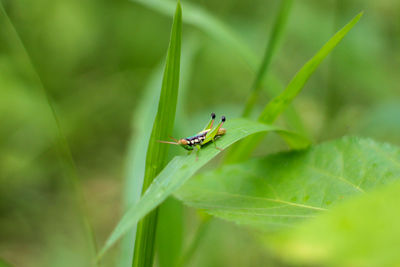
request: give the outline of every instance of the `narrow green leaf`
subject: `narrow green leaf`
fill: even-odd
[[[259,64],[258,56],[250,49],[249,45],[245,42],[226,24],[201,7],[193,3],[185,2],[184,6],[185,10],[184,22],[194,26],[200,29],[219,42],[230,47],[235,53],[240,55],[248,64],[250,68],[256,71]],[[285,2],[281,9],[280,15],[279,15],[270,40],[265,57],[258,74],[261,83],[261,78],[266,71],[270,61],[278,43],[284,27],[284,22],[287,18],[289,12],[291,0],[285,0]],[[136,3],[138,3],[168,16],[173,16],[174,10],[174,2],[169,0],[130,0]]]
[[[281,3],[278,14],[267,45],[265,54],[260,66],[257,72],[256,77],[253,83],[251,92],[248,98],[243,112],[243,117],[249,117],[259,96],[262,83],[262,81],[267,72],[272,59],[272,57],[275,53],[284,31],[293,1],[294,0],[283,0]]]
[[[400,179],[400,149],[389,145],[377,143],[369,139],[349,138],[345,138],[315,146],[306,151],[282,153],[223,167],[194,177],[189,181],[177,192],[176,196],[187,204],[196,208],[202,209],[213,215],[243,224],[247,224],[267,230],[273,230],[293,225],[295,223],[311,217],[347,199]]]
[[[173,131],[177,102],[179,83],[181,44],[182,24],[182,14],[180,2],[178,1],[172,27],[170,40],[165,67],[157,113],[150,138],[146,157],[145,174],[143,182],[143,192],[147,189],[159,172],[163,169],[166,164],[168,153],[168,146],[158,143],[157,140],[166,140],[169,134]],[[157,209],[141,220],[137,226],[137,232],[132,266],[152,266],[153,259],[156,227],[157,223]]]
[[[197,27],[201,29],[215,39],[237,51],[249,65],[252,69],[256,69],[257,61],[258,63],[257,57],[248,46],[231,28],[199,6],[185,1],[184,6],[185,11],[184,22]],[[134,2],[141,4],[166,15],[172,17],[174,13],[175,2],[168,0],[130,0]]]
[[[39,88],[47,105],[48,110],[47,114],[51,119],[51,125],[45,125],[51,127],[54,132],[56,144],[60,158],[65,167],[66,175],[70,184],[73,198],[76,204],[82,225],[84,229],[86,238],[91,251],[90,257],[94,258],[97,253],[97,243],[93,228],[89,219],[88,216],[87,206],[81,183],[79,178],[74,159],[71,152],[67,139],[61,126],[60,120],[47,89],[44,84],[26,47],[17,30],[12,22],[3,6],[2,1],[0,0],[0,17],[5,20],[1,29],[7,31],[10,36],[9,40],[18,57],[25,69],[24,70],[32,80],[33,84]],[[94,262],[93,265],[98,267],[98,262]],[[92,258],[87,260],[92,262]]]
[[[153,104],[160,94],[162,79],[162,67],[161,65],[154,70],[144,91],[144,95],[136,108],[132,121],[132,133],[128,147],[128,153],[126,157],[126,172],[124,184],[123,200],[124,209],[126,209],[133,203],[137,202],[142,194],[142,190],[145,168],[146,155],[143,151],[147,149],[152,128],[152,123],[154,121],[157,111],[157,106]],[[131,264],[133,257],[132,252],[134,248],[134,243],[136,235],[136,227],[131,232],[126,235],[120,247],[120,254],[118,258],[118,266],[121,267],[129,266]]]
[[[299,93],[306,83],[311,76],[322,62],[329,54],[339,43],[361,18],[364,12],[361,12],[356,16],[346,25],[340,30],[318,51],[316,55],[307,62],[299,71],[290,82],[287,87],[283,93],[279,95],[270,102],[267,105],[264,109],[259,118],[259,120],[268,123],[272,123],[279,115],[292,101]]]
[[[400,266],[400,214],[398,210],[400,203],[400,183],[397,182],[370,194],[366,194],[336,207],[329,212],[300,226],[299,228],[280,233],[276,236],[266,238],[268,248],[273,250],[286,261],[305,266]],[[395,161],[399,164],[397,156]]]
[[[140,200],[127,211],[121,219],[101,250],[100,256],[106,252],[111,246],[142,218],[166,199],[170,195],[179,188],[194,174],[202,167],[220,153],[221,151],[217,149],[211,144],[206,146],[200,151],[198,161],[195,154],[175,157],[156,178]],[[218,146],[225,149],[235,142],[257,132],[266,131],[274,131],[279,133],[283,133],[289,138],[299,138],[296,134],[288,132],[277,127],[259,123],[243,119],[233,119],[226,122],[223,127],[227,129],[227,133],[217,141]]]
[[[181,267],[188,266],[188,265],[190,261],[198,250],[200,245],[205,237],[208,231],[211,221],[212,216],[204,214],[201,214],[201,217],[199,225],[194,235],[193,239],[190,243],[178,262],[177,267]],[[181,203],[180,201],[181,205],[183,205],[182,201]]]
[[[137,202],[142,194],[142,190],[145,168],[146,153],[142,152],[147,150],[152,129],[152,125],[156,116],[157,110],[157,106],[153,104],[159,97],[161,88],[163,72],[164,60],[163,63],[156,67],[152,73],[146,86],[143,91],[143,95],[136,108],[132,120],[132,133],[128,147],[128,153],[126,157],[126,169],[124,191],[124,209],[126,209],[133,203]],[[185,95],[189,87],[189,82],[194,65],[194,58],[198,51],[198,44],[197,39],[188,39],[182,46],[181,64],[180,85],[177,108],[176,120],[183,121],[180,117],[184,114],[180,99],[184,99]],[[118,267],[124,267],[132,263],[132,252],[134,248],[134,242],[136,234],[136,228],[133,228],[132,231],[125,236],[120,247],[120,255],[118,258]],[[164,249],[170,249],[170,246]],[[157,231],[157,235],[161,232]]]
[[[161,267],[176,267],[178,263],[182,251],[183,243],[183,207],[184,209],[183,203],[172,197],[168,197],[159,207],[159,221],[157,227],[157,245],[158,265]]]
[[[337,45],[359,20],[362,16],[364,12],[361,12],[356,16],[346,25],[333,36],[298,72],[293,78],[283,92],[268,103],[258,118],[259,121],[270,124],[274,122],[278,116],[282,113],[300,92],[308,80],[320,64]],[[260,134],[252,137],[237,145],[231,152],[227,158],[227,162],[236,162],[248,158],[260,142],[265,136],[265,134]]]

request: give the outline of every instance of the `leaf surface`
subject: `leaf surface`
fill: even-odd
[[[400,215],[398,211],[400,203],[400,183],[396,182],[372,193],[363,195],[336,207],[332,211],[302,225],[297,229],[292,229],[273,237],[266,237],[267,246],[272,249],[286,261],[308,266],[400,266]]]
[[[187,204],[196,208],[202,209],[211,214],[229,220],[258,227],[267,230],[274,230],[294,225],[295,223],[315,216],[322,211],[327,210],[332,206],[357,195],[361,195],[384,184],[392,183],[400,178],[400,151],[397,147],[377,143],[369,139],[350,138],[349,137],[315,146],[305,151],[297,151],[273,155],[233,165],[226,165],[222,168],[201,174],[188,181],[175,195]]]
[[[120,238],[142,218],[166,199],[170,195],[179,188],[193,175],[202,167],[220,153],[222,153],[211,144],[202,147],[198,160],[196,160],[195,152],[190,155],[177,156],[169,163],[155,179],[139,201],[131,206],[121,219],[102,249],[100,255],[104,253]],[[226,134],[217,140],[218,147],[225,149],[235,142],[252,134],[264,131],[272,131],[284,134],[287,139],[294,139],[297,144],[302,139],[298,135],[281,129],[275,126],[268,125],[244,119],[233,119],[226,122],[223,127],[227,129]],[[308,141],[303,139],[304,144],[307,145]]]

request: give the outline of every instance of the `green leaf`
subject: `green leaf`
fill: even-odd
[[[208,33],[213,38],[230,47],[240,55],[241,55],[246,62],[254,69],[256,69],[257,57],[250,49],[246,43],[230,28],[217,18],[209,13],[201,7],[185,1],[184,6],[185,15],[184,18],[184,22],[197,27]],[[132,0],[132,2],[136,2],[169,16],[173,17],[175,2],[167,0]]]
[[[169,147],[157,142],[159,140],[166,140],[168,136],[173,130],[177,103],[179,83],[182,27],[182,13],[180,3],[178,0],[172,27],[170,41],[167,54],[157,113],[153,126],[148,146],[146,158],[145,173],[143,183],[143,192],[148,188],[158,174],[166,165]],[[137,226],[137,230],[133,261],[132,266],[152,266],[153,260],[156,227],[157,223],[157,209],[141,220]]]
[[[126,158],[126,171],[124,185],[124,204],[124,209],[126,209],[133,203],[139,200],[142,193],[142,188],[145,170],[146,154],[142,152],[146,150],[148,146],[153,123],[157,112],[157,106],[153,105],[154,101],[159,98],[161,88],[164,62],[155,68],[151,75],[147,84],[143,91],[143,95],[136,108],[132,120],[132,132],[128,146],[128,152]],[[189,88],[189,82],[194,64],[194,58],[198,51],[198,44],[196,39],[189,39],[182,45],[180,85],[177,108],[176,120],[183,121],[181,117],[185,114],[182,110],[183,108],[180,99],[183,99]],[[124,238],[120,247],[120,254],[118,258],[118,266],[122,267],[130,265],[132,261],[132,252],[134,248],[134,242],[136,234],[135,226]],[[170,245],[161,249],[173,249]],[[159,248],[157,253],[162,253]],[[162,220],[162,216],[159,216],[159,220]],[[157,236],[161,232],[157,230]],[[159,263],[162,266],[161,260]]]
[[[273,230],[292,225],[297,222],[312,217],[336,204],[356,195],[360,195],[381,185],[390,183],[400,179],[400,150],[396,147],[377,143],[369,139],[349,138],[345,138],[315,146],[305,151],[282,153],[233,165],[227,165],[219,169],[196,176],[187,183],[175,195],[187,204],[196,208],[202,209],[213,215],[240,223],[256,226],[266,230]]]
[[[273,238],[266,236],[267,246],[287,261],[305,266],[400,266],[400,226],[400,215],[398,211],[400,203],[400,182],[393,185],[387,186],[370,194],[366,194],[336,207],[332,211],[306,223],[298,228],[281,233]],[[385,159],[389,162],[393,160],[399,164],[398,156]],[[380,150],[378,156],[382,155]]]
[[[268,70],[270,64],[272,60],[272,57],[275,53],[277,49],[286,25],[289,15],[293,1],[294,0],[283,0],[280,5],[279,12],[275,21],[266,49],[264,57],[258,70],[254,81],[252,87],[252,91],[251,91],[244,108],[243,115],[245,117],[249,117],[254,106],[259,96],[260,91],[263,79]]]
[[[156,243],[157,245],[158,265],[161,267],[177,267],[182,252],[183,242],[183,210],[184,206],[181,202],[172,197],[168,197],[159,207],[159,213],[157,229],[157,239]]]
[[[308,80],[320,64],[337,45],[359,20],[362,16],[364,12],[361,12],[331,38],[297,73],[290,82],[283,92],[268,103],[258,118],[259,121],[269,124],[273,123],[276,119],[288,106],[301,91]],[[226,160],[229,162],[236,162],[248,158],[263,138],[264,138],[265,134],[260,134],[252,137],[234,147]]]
[[[8,33],[7,41],[11,44],[13,52],[18,55],[16,59],[21,65],[21,71],[31,79],[33,84],[40,90],[47,105],[46,117],[51,118],[50,122],[45,126],[50,128],[54,135],[54,140],[59,151],[58,152],[64,166],[64,171],[70,184],[71,194],[73,196],[78,213],[79,213],[81,222],[88,245],[91,249],[91,253],[89,261],[94,258],[97,252],[97,246],[93,228],[88,217],[87,203],[85,199],[81,182],[78,174],[73,156],[67,139],[61,125],[59,116],[58,116],[51,97],[42,81],[41,77],[35,66],[34,62],[18,32],[4,8],[2,1],[0,1],[0,20],[4,20],[2,24],[2,30]],[[94,262],[94,266],[98,266],[98,262]]]
[[[155,99],[159,97],[160,91],[160,86],[162,78],[162,68],[160,64],[152,73],[148,83],[144,90],[144,94],[136,107],[134,115],[132,119],[132,132],[128,146],[128,152],[126,158],[126,170],[123,195],[123,206],[125,210],[133,203],[137,202],[142,194],[142,190],[145,168],[146,154],[142,152],[147,149],[152,128],[152,123],[154,121],[157,111],[157,106],[153,105]],[[122,267],[130,265],[132,261],[132,252],[134,249],[134,243],[136,235],[136,228],[133,228],[130,233],[127,234],[120,247],[120,254],[118,258],[118,266]]]
[[[157,262],[159,267],[167,267],[169,266],[176,267],[182,255],[184,230],[183,224],[184,222],[183,203],[172,197],[170,197],[159,206],[158,222],[157,227],[157,238],[156,242],[157,248]],[[192,38],[186,39],[182,47],[181,66],[181,79],[178,100],[175,131],[181,129],[182,122],[187,122],[187,112],[184,112],[184,104],[190,92],[190,82],[195,63],[195,57],[198,53],[199,50],[198,39],[191,37]],[[173,157],[172,153],[169,153],[169,159]],[[176,151],[181,148],[176,147]]]
[[[284,28],[291,4],[292,0],[285,0],[282,5],[269,41],[264,59],[261,63],[259,70],[258,67],[258,56],[250,49],[249,45],[238,36],[235,31],[222,21],[208,12],[208,11],[195,4],[187,2],[184,3],[185,16],[184,17],[184,22],[194,26],[202,30],[210,36],[225,46],[225,45],[231,48],[235,54],[239,54],[248,64],[253,71],[258,71],[255,82],[256,87],[258,88],[257,84],[262,83],[262,78],[266,72],[273,55],[276,50],[279,40]],[[167,0],[130,0],[136,3],[138,3],[168,16],[172,16],[174,12],[174,2]],[[295,148],[301,146],[301,144],[296,144]]]
[[[202,167],[211,160],[218,155],[221,151],[217,149],[211,144],[201,149],[198,160],[197,161],[195,153],[188,155],[175,157],[164,169],[157,177],[139,201],[128,210],[121,219],[102,249],[100,255],[104,254],[109,248],[142,218],[166,199],[170,195],[179,188],[193,175]],[[233,119],[226,122],[223,127],[227,129],[227,133],[217,141],[218,146],[225,149],[235,142],[257,132],[266,131],[273,131],[285,134],[287,138],[302,139],[298,135],[286,131],[274,126],[259,123],[244,119]]]

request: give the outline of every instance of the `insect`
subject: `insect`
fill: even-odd
[[[210,142],[214,143],[216,148],[222,151],[224,149],[217,147],[215,142],[216,138],[220,137],[226,133],[226,129],[221,127],[226,120],[225,116],[222,116],[221,121],[215,128],[212,128],[215,120],[215,113],[211,113],[211,119],[204,129],[195,135],[185,138],[180,139],[178,140],[172,137],[169,137],[176,142],[162,141],[157,142],[178,145],[182,146],[185,149],[192,152],[195,146],[197,150],[196,159],[197,161],[198,157],[198,153],[202,146]]]

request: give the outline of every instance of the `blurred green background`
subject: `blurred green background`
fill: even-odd
[[[4,12],[0,16],[0,257],[16,266],[88,266],[92,261],[81,221],[81,212],[77,206],[74,185],[70,179],[70,168],[58,139],[56,125],[43,88],[47,93],[59,119],[62,132],[68,141],[86,202],[87,217],[93,226],[98,245],[102,244],[122,214],[125,171],[131,163],[126,161],[130,139],[135,139],[135,118],[146,115],[136,111],[155,71],[163,63],[168,43],[172,19],[134,1],[122,0],[107,1],[103,0],[2,0],[4,8],[22,41],[18,39]],[[280,87],[286,85],[295,73],[332,35],[361,10],[365,11],[364,17],[314,74],[294,104],[304,130],[315,143],[349,134],[372,137],[377,140],[400,144],[400,2],[396,0],[327,0],[294,1],[280,48],[274,56],[266,82],[265,90],[258,102],[260,109]],[[182,73],[185,93],[180,100],[180,113],[177,117],[177,136],[189,135],[205,124],[211,111],[225,114],[228,119],[240,115],[255,74],[244,58],[229,44],[209,35],[194,25],[183,25]],[[192,266],[259,266],[266,263],[281,265],[280,260],[261,247],[251,231],[220,220],[213,220],[191,262]],[[262,59],[271,28],[278,10],[279,1],[200,0],[196,1],[183,0],[183,17],[185,21],[185,3],[192,2],[222,21],[240,37],[257,57],[257,66]],[[185,209],[184,244],[188,244],[198,220],[193,210]],[[256,153],[262,154],[287,148],[272,135],[267,139]],[[104,259],[103,266],[115,266],[118,256],[117,247]]]

